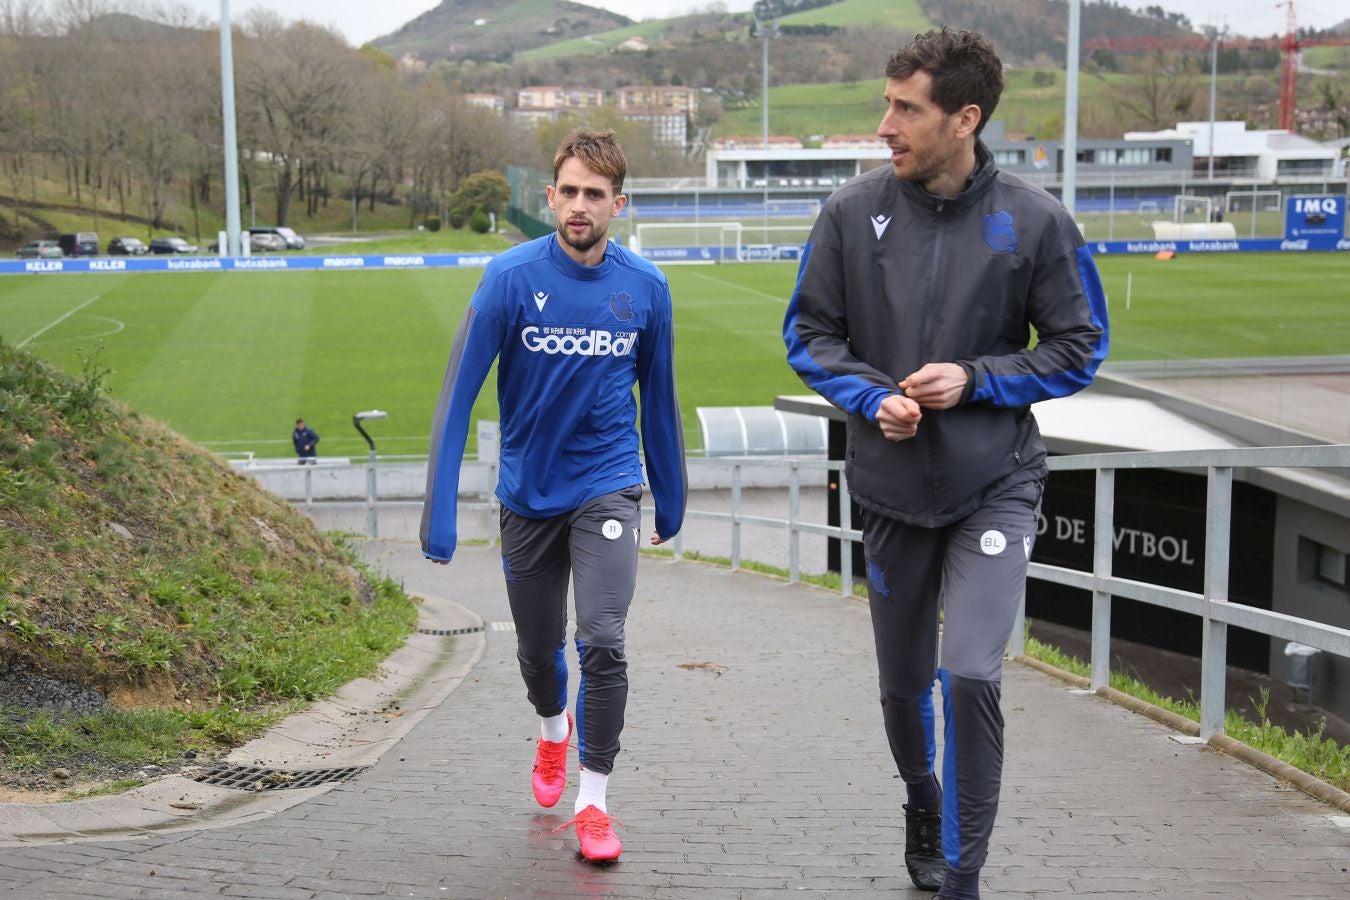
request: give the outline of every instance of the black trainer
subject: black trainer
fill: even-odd
[[[941,805],[928,808],[918,808],[904,805],[906,834],[905,863],[912,882],[921,890],[936,891],[940,888],[947,868],[941,845]]]

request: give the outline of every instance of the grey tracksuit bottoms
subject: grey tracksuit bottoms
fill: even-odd
[[[566,644],[568,583],[572,581],[576,613],[576,643],[581,674],[574,715],[581,767],[596,773],[609,774],[620,747],[628,687],[624,641],[626,616],[635,591],[642,487],[638,485],[594,498],[571,512],[548,518],[527,518],[504,508],[501,513],[501,546],[508,598],[517,632],[517,654],[529,701],[540,716],[557,716],[568,706]]]
[[[1008,488],[964,519],[940,528],[916,527],[864,510],[863,531],[885,730],[900,776],[908,783],[919,783],[933,776],[936,753],[933,681],[941,684],[944,722],[942,845],[949,867],[959,873],[977,873],[984,864],[998,803],[1003,757],[1003,720],[1000,708],[1002,657],[1015,617],[1035,535],[1043,482],[1036,481]],[[944,613],[939,660],[938,624],[940,606]]]

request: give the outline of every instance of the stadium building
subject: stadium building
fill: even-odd
[[[1209,179],[1210,131],[1209,122],[1183,122],[1168,131],[1129,133],[1118,139],[1080,139],[1077,146],[1076,199],[1079,210],[1168,211],[1176,195],[1194,194],[1213,198],[1217,206],[1229,192],[1261,185],[1278,186],[1286,193],[1345,193],[1345,172],[1338,167],[1337,149],[1284,131],[1249,131],[1243,122],[1216,122],[1214,128],[1214,179]],[[767,147],[760,136],[728,138],[709,144],[702,182],[693,186],[686,180],[640,179],[635,184],[649,204],[687,204],[691,190],[698,191],[703,205],[743,204],[757,195],[780,198],[820,199],[849,178],[885,163],[889,153],[881,140],[871,135],[822,138],[817,146],[807,147],[796,137],[770,136]],[[1064,172],[1064,141],[1008,137],[1001,121],[991,121],[982,138],[1001,166],[1058,195]]]

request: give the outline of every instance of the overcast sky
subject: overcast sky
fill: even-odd
[[[437,0],[386,0],[376,3],[363,0],[230,0],[231,17],[238,18],[251,8],[259,6],[274,10],[287,20],[306,18],[322,24],[334,26],[355,46],[393,31],[418,15],[439,5]],[[1226,25],[1232,33],[1250,36],[1263,36],[1284,31],[1287,12],[1271,0],[1122,0],[1126,5],[1141,8],[1155,4],[1173,12],[1183,13],[1197,26],[1208,24]],[[607,9],[637,20],[675,15],[706,7],[707,0],[606,0],[586,4]],[[1300,26],[1328,28],[1347,18],[1344,0],[1295,0]],[[220,0],[185,0],[186,5],[218,21]],[[728,11],[747,11],[754,0],[723,0]]]

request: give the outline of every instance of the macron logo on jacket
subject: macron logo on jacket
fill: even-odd
[[[881,215],[871,216],[872,226],[875,232],[877,239],[880,240],[884,234],[891,220],[890,216]]]
[[[546,292],[539,291],[534,293],[533,298],[538,309],[541,313],[550,295]]]

